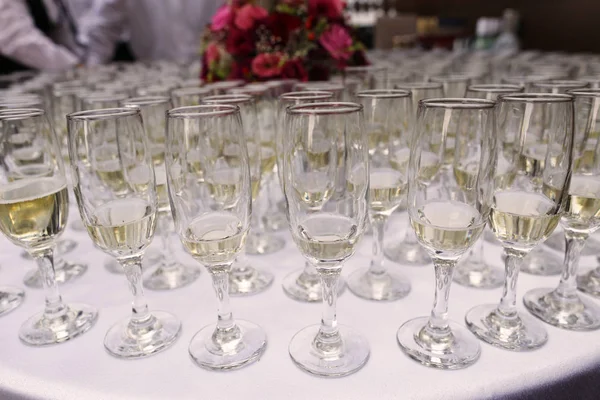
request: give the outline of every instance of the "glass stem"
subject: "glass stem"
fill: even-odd
[[[336,313],[337,294],[338,282],[340,277],[341,269],[337,268],[335,269],[317,269],[321,279],[323,298],[323,311],[320,328],[313,342],[313,345],[317,351],[326,354],[334,354],[342,350],[342,340],[338,328]]]
[[[146,325],[150,320],[152,316],[149,312],[147,302],[145,298],[142,283],[142,255],[121,259],[119,261],[123,269],[128,281],[129,287],[134,297],[132,304],[132,316],[129,324],[134,327],[140,327]]]
[[[556,293],[560,296],[566,298],[570,298],[577,297],[577,281],[576,283],[577,273],[581,252],[585,245],[588,235],[585,235],[573,233],[568,230],[565,230],[565,236],[566,248],[563,271],[559,285],[556,289]]]
[[[43,251],[32,255],[36,260],[39,272],[42,279],[43,286],[46,292],[44,314],[50,318],[54,318],[63,314],[67,311],[67,308],[63,302],[59,292],[58,285],[55,279],[55,273],[53,249],[47,249]]]
[[[373,232],[372,258],[369,270],[369,273],[373,275],[380,276],[384,275],[386,272],[384,265],[384,258],[383,247],[385,226],[387,218],[382,215],[373,215],[370,219]]]
[[[229,275],[231,268],[231,264],[212,266],[208,269],[211,275],[214,290],[217,296],[218,304],[218,317],[215,330],[212,335],[212,340],[217,349],[226,353],[235,350],[240,343],[242,336],[241,331],[234,321],[230,303],[229,288]]]
[[[430,334],[433,333],[439,336],[450,334],[450,329],[448,323],[448,302],[453,273],[457,262],[453,260],[445,260],[434,258],[433,261],[435,273],[435,282],[436,282],[434,303],[428,323],[427,327]]]
[[[523,259],[526,254],[522,252],[505,249],[506,254],[505,265],[505,278],[502,297],[498,306],[498,313],[504,317],[511,318],[517,318],[516,301],[516,288],[519,271]]]

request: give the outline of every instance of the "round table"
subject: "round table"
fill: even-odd
[[[213,372],[196,367],[186,350],[194,332],[216,320],[216,299],[205,269],[197,281],[187,287],[167,292],[146,292],[151,309],[169,310],[183,321],[183,332],[175,345],[163,352],[145,359],[123,360],[112,357],[103,348],[103,336],[112,324],[129,314],[131,297],[124,276],[109,273],[102,265],[108,256],[95,248],[86,233],[67,230],[63,236],[78,241],[79,247],[65,258],[87,262],[90,268],[85,275],[60,287],[66,302],[85,302],[100,309],[98,322],[89,332],[69,342],[44,348],[29,347],[20,342],[17,334],[20,324],[43,306],[43,290],[28,289],[24,303],[16,310],[0,318],[0,399],[199,399],[379,399],[414,399],[573,398],[596,398],[600,388],[600,332],[570,332],[546,325],[549,335],[549,342],[539,350],[521,353],[504,351],[483,343],[481,357],[473,366],[461,370],[445,371],[425,367],[413,361],[401,351],[396,341],[396,331],[403,322],[417,316],[428,315],[433,299],[433,266],[411,267],[388,263],[388,267],[402,271],[412,281],[412,291],[405,299],[388,303],[372,302],[360,299],[346,290],[340,297],[338,304],[338,322],[353,327],[365,335],[371,346],[371,357],[364,368],[351,376],[337,379],[328,379],[312,376],[295,367],[288,354],[288,344],[293,335],[303,327],[320,322],[321,305],[301,303],[286,297],[281,287],[281,279],[293,269],[302,267],[304,261],[287,232],[280,233],[287,241],[285,249],[272,255],[251,257],[253,265],[270,269],[275,275],[274,285],[261,295],[233,298],[234,316],[260,324],[268,334],[268,347],[260,361],[243,369],[227,372]],[[466,310],[477,304],[498,302],[502,289],[486,290],[471,289],[454,284],[451,291],[449,317],[462,324]],[[20,256],[21,250],[0,238],[0,284],[21,286],[24,273],[35,266]],[[371,238],[366,236],[355,255],[345,264],[343,276],[370,263]],[[539,277],[521,274],[517,293],[536,287],[554,287],[559,277]],[[388,240],[400,240],[406,225],[406,214],[395,214],[388,227]],[[501,268],[500,248],[486,243],[486,259]],[[178,246],[172,246],[178,250],[176,257],[190,263],[195,262]],[[583,258],[583,266],[594,266],[594,259]],[[71,207],[71,221],[77,217],[75,207]]]

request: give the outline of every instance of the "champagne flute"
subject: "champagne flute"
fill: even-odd
[[[567,92],[575,97],[575,156],[572,167],[573,173],[568,189],[566,210],[561,219],[566,245],[564,268],[558,287],[554,289],[534,289],[525,294],[523,301],[528,310],[543,321],[557,327],[572,330],[595,330],[600,328],[600,307],[577,294],[577,273],[580,255],[590,234],[600,229],[600,150],[597,137],[593,137],[592,132],[597,132],[596,119],[600,105],[600,89],[580,89]],[[552,199],[566,194],[560,188],[556,188],[551,179],[544,183],[543,194]]]
[[[430,317],[421,317],[407,321],[398,330],[397,339],[403,351],[412,358],[427,366],[443,369],[456,369],[468,366],[475,362],[480,354],[479,342],[463,327],[448,320],[448,299],[453,274],[458,261],[477,241],[484,229],[492,201],[490,177],[494,174],[496,163],[494,149],[496,145],[494,110],[495,102],[481,99],[428,99],[420,102],[416,132],[410,147],[408,207],[411,224],[421,245],[427,250],[433,260],[435,271],[435,299]],[[455,133],[454,141],[455,151],[471,165],[471,185],[459,185],[455,179],[439,180],[437,184],[432,184],[432,174],[444,173],[443,169],[429,161],[436,158],[442,161],[449,145],[449,130]]]
[[[226,81],[222,81],[210,83],[206,84],[203,88],[208,89],[211,96],[222,95],[226,94],[232,89],[238,87],[244,86],[245,82],[241,80],[230,80]]]
[[[354,103],[331,102],[294,105],[287,108],[285,134],[282,151],[284,188],[290,229],[293,239],[303,256],[314,265],[321,278],[324,308],[321,324],[304,328],[294,336],[289,346],[290,356],[297,366],[310,373],[323,376],[344,376],[358,371],[367,362],[370,352],[368,343],[364,337],[349,327],[338,325],[336,315],[337,287],[343,263],[353,255],[365,229],[368,207],[369,168],[368,149],[364,127],[362,106]],[[310,156],[313,148],[317,144],[327,147],[329,156],[324,159],[315,160]]]
[[[201,367],[217,370],[227,370],[242,367],[258,360],[266,349],[266,336],[262,328],[248,321],[234,320],[229,302],[229,273],[236,257],[243,249],[251,215],[251,169],[239,107],[235,105],[212,104],[192,107],[175,108],[168,112],[168,130],[166,159],[169,194],[177,231],[186,250],[199,262],[204,265],[211,276],[218,303],[218,317],[216,325],[208,325],[195,334],[189,346],[189,352],[193,360]],[[188,154],[198,154],[196,158],[190,159]]]
[[[249,156],[252,202],[256,201],[260,192],[262,162],[260,148],[260,138],[258,120],[255,100],[252,96],[245,94],[230,94],[224,95],[210,96],[203,98],[203,103],[211,105],[221,104],[239,106],[243,125],[243,131]],[[272,283],[274,275],[263,269],[257,269],[252,266],[246,256],[246,246],[238,255],[229,275],[229,294],[234,295],[249,295],[259,293],[267,289]],[[192,153],[188,157],[198,151],[191,149]],[[252,216],[252,222],[256,223],[256,219]]]
[[[97,319],[98,312],[95,308],[82,304],[65,304],[60,296],[55,278],[53,251],[55,242],[65,229],[68,211],[68,201],[67,184],[60,147],[44,111],[40,109],[16,109],[0,115],[1,124],[0,169],[0,231],[13,243],[27,250],[37,263],[46,293],[45,309],[27,320],[20,328],[19,337],[24,343],[34,346],[39,346],[60,343],[74,338],[90,329]],[[19,164],[14,157],[14,152],[20,149],[10,138],[27,132],[33,134],[39,143],[43,161],[38,165],[45,167],[36,174],[24,171],[28,167]]]
[[[482,237],[473,247],[467,257],[463,258],[457,266],[454,276],[454,281],[464,286],[487,289],[501,286],[504,280],[503,272],[498,268],[493,267],[486,262],[484,255],[484,241]],[[495,101],[500,94],[518,93],[524,90],[522,86],[506,84],[479,84],[468,86],[466,97],[471,98],[481,98]],[[499,157],[498,161],[496,174],[494,178],[500,181],[499,183],[509,182],[514,179],[515,173],[514,168],[505,157]],[[454,170],[455,178],[459,184],[470,184],[468,171],[469,165],[461,162],[455,163]]]
[[[458,75],[448,75],[432,76],[429,81],[436,83],[440,83],[443,85],[444,93],[444,97],[449,98],[461,98],[465,96],[467,88],[470,83],[470,76],[465,75],[456,74]]]
[[[408,148],[409,137],[412,132],[412,103],[410,91],[394,89],[376,89],[357,92],[356,97],[364,109],[366,124],[366,131],[369,150],[369,217],[373,231],[372,259],[369,268],[361,268],[352,273],[348,279],[348,287],[355,295],[369,300],[390,301],[397,300],[408,295],[411,287],[409,281],[401,274],[384,266],[383,245],[385,228],[388,218],[400,204],[406,193],[407,184]]]
[[[150,272],[145,277],[143,281],[145,288],[153,290],[173,290],[188,285],[196,280],[200,273],[200,269],[195,266],[188,266],[178,261],[171,246],[172,226],[172,220],[167,190],[167,181],[165,161],[166,141],[166,113],[172,107],[169,97],[153,96],[142,96],[144,97],[131,98],[122,102],[122,106],[139,108],[142,114],[150,154],[152,159],[156,184],[156,192],[158,201],[157,218],[158,233],[161,239],[162,250],[160,256],[152,258],[147,268]]]
[[[255,99],[257,112],[259,134],[258,136],[261,165],[260,170],[261,176],[258,196],[253,201],[252,225],[246,241],[246,252],[250,254],[258,254],[262,255],[274,253],[284,248],[285,242],[282,238],[266,230],[264,218],[264,213],[268,200],[270,182],[274,180],[276,171],[275,117],[275,105],[267,86],[260,84],[250,84],[243,87],[232,89],[232,93],[251,95]]]
[[[399,243],[392,243],[384,248],[384,255],[393,262],[405,265],[420,266],[430,264],[431,260],[428,254],[418,242],[414,231],[409,225],[405,232],[403,240]],[[427,82],[411,82],[401,84],[395,86],[396,89],[407,90],[411,90],[413,105],[413,114],[418,108],[418,102],[424,99],[431,98],[439,98],[444,97],[443,87],[441,83]],[[405,153],[405,159],[408,160]]]
[[[171,100],[174,107],[190,106],[194,106],[202,104],[202,98],[208,96],[211,90],[203,87],[183,87],[185,88],[176,89],[171,92]]]
[[[506,350],[524,351],[540,347],[547,342],[547,332],[535,319],[526,314],[518,312],[516,306],[516,287],[519,270],[526,255],[554,231],[567,204],[567,194],[571,172],[573,141],[573,97],[569,95],[555,94],[526,93],[499,96],[497,113],[500,143],[497,147],[498,157],[503,156],[517,168],[516,176],[509,184],[492,181],[494,185],[494,199],[489,220],[493,233],[502,243],[506,254],[505,263],[506,274],[502,298],[498,305],[487,304],[474,307],[467,314],[465,319],[470,330],[483,341]],[[551,198],[542,193],[544,184],[549,184],[556,189],[556,195]]]
[[[279,181],[282,191],[284,186],[283,169],[283,146],[286,135],[285,124],[286,108],[290,106],[309,103],[322,102],[326,102],[332,99],[334,93],[325,91],[302,91],[298,92],[291,92],[282,94],[279,98],[276,117],[277,125],[276,141],[277,159],[277,168]],[[299,301],[308,302],[321,302],[323,294],[320,277],[315,268],[307,259],[303,268],[294,271],[283,278],[282,286],[285,293],[292,298]],[[328,148],[320,151],[313,152],[315,160],[319,158],[325,160],[329,157]],[[338,285],[337,289],[338,295],[342,293],[345,288],[345,284],[341,276],[338,281]],[[319,146],[314,146],[318,149]]]
[[[142,258],[154,235],[158,205],[151,150],[143,124],[141,112],[138,108],[113,108],[75,112],[68,115],[69,151],[74,189],[81,217],[90,237],[96,246],[119,261],[125,273],[133,297],[131,317],[117,323],[108,330],[104,340],[104,346],[110,354],[120,358],[138,358],[154,354],[171,346],[180,334],[182,324],[174,315],[161,311],[149,312],[142,288]]]
[[[388,72],[386,66],[369,65],[365,66],[348,66],[343,71],[344,84],[348,80],[356,80],[359,84],[355,89],[359,91],[371,89],[385,89],[388,85]]]

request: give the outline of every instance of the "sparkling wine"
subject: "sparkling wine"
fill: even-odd
[[[310,171],[296,177],[292,184],[296,195],[301,202],[305,204],[307,208],[316,210],[319,209],[330,199],[334,192],[334,183],[328,172],[314,171]]]
[[[417,176],[419,181],[426,184],[432,181],[439,171],[441,167],[439,156],[433,152],[421,151],[421,157]],[[395,169],[399,171],[407,171],[410,154],[410,149],[405,148],[395,151],[390,158],[390,165]]]
[[[568,194],[568,200],[566,209],[562,217],[563,224],[576,231],[588,232],[600,226],[600,177],[591,175],[586,175],[578,174],[572,176]],[[551,199],[555,200],[561,195],[562,191],[554,187],[550,184],[544,184],[543,189],[543,193]]]

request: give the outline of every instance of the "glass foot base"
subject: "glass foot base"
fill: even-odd
[[[408,295],[411,289],[411,285],[407,278],[397,272],[387,271],[381,275],[377,275],[370,273],[368,268],[362,268],[354,272],[349,276],[347,285],[350,291],[357,296],[368,300],[385,301],[392,301],[400,299]]]
[[[22,302],[26,293],[22,290],[17,288],[5,286],[0,286],[0,316],[4,315],[8,313],[18,307]]]
[[[595,297],[600,299],[600,276],[595,269],[585,274],[577,276],[577,285],[579,290],[587,294]]]
[[[550,325],[569,330],[584,331],[595,330],[600,328],[600,307],[593,303],[585,300],[576,295],[572,298],[565,298],[558,295],[555,289],[543,288],[528,291],[523,298],[524,305],[532,314]]]
[[[171,290],[187,286],[196,280],[200,274],[200,269],[192,266],[188,266],[178,263],[167,265],[165,263],[161,263],[152,273],[146,276],[143,282],[144,287],[151,290]]]
[[[315,375],[327,377],[340,377],[349,375],[361,369],[369,359],[370,351],[367,340],[360,334],[351,328],[342,325],[338,325],[339,332],[342,339],[343,344],[342,348],[339,352],[326,354],[316,350],[313,344],[320,327],[319,325],[314,325],[305,328],[298,332],[292,339],[289,345],[289,353],[293,361],[298,367],[307,372]]]
[[[266,348],[267,342],[265,333],[261,327],[248,321],[241,320],[237,320],[236,324],[239,329],[239,335],[237,340],[226,349],[220,347],[214,344],[213,339],[213,335],[217,325],[210,325],[203,328],[194,335],[189,346],[189,353],[195,363],[201,367],[211,370],[231,370],[243,367],[252,363],[260,359]]]
[[[61,239],[56,242],[55,252],[54,253],[56,258],[57,255],[62,256],[74,250],[78,245],[76,241],[69,239]],[[28,260],[34,260],[26,250],[21,253],[21,257]]]
[[[323,298],[321,282],[318,274],[304,274],[304,269],[298,269],[300,270],[294,271],[283,278],[282,286],[285,294],[292,299],[303,302],[321,302]],[[346,287],[345,281],[340,277],[338,280],[337,292],[338,296],[342,294]]]
[[[86,272],[88,268],[87,264],[81,263],[74,263],[62,260],[56,267],[55,272],[55,281],[59,284],[63,284],[71,281],[81,276]],[[27,273],[24,278],[24,283],[27,287],[39,289],[43,287],[42,280],[38,269],[32,270]]]
[[[287,228],[288,224],[287,219],[284,214],[278,210],[273,211],[275,212],[265,215],[264,219],[264,223],[267,230],[272,232],[276,232]]]
[[[564,254],[565,250],[565,241],[564,234],[560,233],[551,235],[544,243],[544,245],[556,251]],[[590,237],[586,242],[585,246],[581,252],[581,256],[597,256],[600,252],[600,242],[595,239]]]
[[[63,314],[50,319],[42,312],[36,314],[28,319],[21,327],[19,333],[20,339],[25,343],[32,346],[42,346],[60,343],[70,340],[86,332],[93,326],[97,319],[98,315],[98,311],[93,307],[83,304],[71,304],[64,306],[67,308]]]
[[[561,273],[563,268],[563,262],[555,255],[546,251],[538,250],[534,250],[527,255],[523,260],[521,271],[527,273],[534,275],[548,276],[553,275],[557,275]],[[503,259],[505,259],[505,253],[503,253]]]
[[[131,320],[128,318],[117,323],[110,328],[107,333],[104,340],[104,346],[109,353],[120,358],[139,358],[149,356],[164,350],[171,346],[177,339],[181,331],[181,323],[174,315],[161,311],[153,311],[151,318],[148,324],[137,328],[132,329],[130,324]]]
[[[497,305],[493,304],[487,304],[474,307],[466,314],[465,319],[468,328],[479,338],[485,342],[503,349],[517,351],[523,351],[532,350],[541,347],[547,342],[548,336],[546,331],[542,325],[532,317],[526,314],[518,313],[516,317],[512,318],[507,318],[500,315],[497,311]]]
[[[494,268],[486,264],[473,264],[467,262],[458,264],[454,272],[453,281],[463,286],[484,289],[490,289],[502,286],[504,279],[504,274],[502,270],[497,268]]]
[[[431,258],[423,248],[418,243],[410,244],[403,242],[398,245],[386,247],[384,249],[384,255],[390,260],[396,263],[404,265],[421,266],[431,264]]]
[[[429,317],[420,317],[408,321],[401,326],[397,333],[397,340],[402,350],[411,358],[427,366],[442,369],[457,369],[464,368],[474,363],[479,358],[481,350],[478,341],[473,337],[469,331],[459,324],[449,321],[449,326],[451,330],[451,338],[450,342],[438,343],[433,343],[426,333],[425,327],[428,325]]]
[[[246,253],[256,255],[264,255],[273,253],[279,251],[284,248],[285,244],[285,240],[275,235],[267,233],[257,235],[249,235],[246,244]]]
[[[229,294],[233,296],[240,296],[251,295],[263,292],[272,284],[274,277],[270,272],[260,269],[256,269],[252,267],[247,267],[243,269],[240,269],[233,267],[229,275]]]

